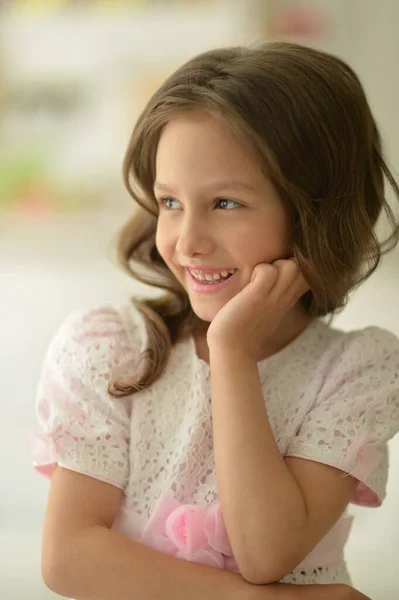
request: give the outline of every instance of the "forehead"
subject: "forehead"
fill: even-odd
[[[193,173],[205,171],[210,174],[223,172],[227,175],[245,174],[249,177],[260,170],[260,163],[253,149],[250,144],[238,138],[226,122],[219,118],[203,112],[192,112],[172,119],[164,128],[159,141],[156,156],[156,163],[157,179],[163,179],[188,169]]]

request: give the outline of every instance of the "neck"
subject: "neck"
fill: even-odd
[[[262,360],[280,351],[294,340],[299,335],[305,330],[312,320],[305,312],[302,306],[297,305],[290,311],[287,314],[276,331],[271,336],[267,338],[259,353],[258,361]]]

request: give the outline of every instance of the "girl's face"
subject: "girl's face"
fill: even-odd
[[[253,269],[260,262],[270,263],[280,258],[289,258],[288,236],[289,230],[287,212],[272,185],[262,172],[261,167],[253,151],[237,139],[221,120],[201,112],[184,115],[169,122],[164,129],[159,142],[156,159],[156,180],[154,184],[154,192],[160,207],[156,238],[157,249],[169,268],[187,291],[193,310],[200,319],[210,322],[224,305],[250,282]],[[208,274],[235,269],[234,275],[228,279],[225,285],[215,286],[209,284],[204,293],[192,279],[188,268]]]

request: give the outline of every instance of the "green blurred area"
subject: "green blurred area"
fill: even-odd
[[[156,47],[155,59],[142,52],[142,42],[131,46],[143,22],[149,30],[148,47],[154,49],[160,32],[173,26],[184,35],[186,17],[206,8],[206,19],[221,0],[14,0],[0,2],[0,211],[22,213],[29,216],[98,208],[111,200],[116,206],[122,195],[121,165],[125,145],[139,109],[174,66],[177,59],[172,57],[169,63],[161,44]],[[97,14],[102,18],[98,21],[91,17]]]

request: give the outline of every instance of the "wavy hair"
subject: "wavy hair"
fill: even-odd
[[[159,377],[166,365],[173,345],[179,340],[203,330],[205,325],[192,310],[187,293],[168,268],[157,250],[155,242],[158,208],[153,191],[157,146],[164,127],[171,119],[185,111],[202,110],[223,120],[239,138],[250,142],[261,162],[262,167],[288,209],[292,225],[291,250],[311,289],[301,300],[309,316],[320,317],[337,313],[346,305],[349,293],[369,277],[379,265],[382,255],[395,247],[399,238],[399,224],[387,200],[385,187],[387,182],[399,200],[399,187],[384,159],[379,132],[360,81],[352,69],[340,59],[327,53],[291,43],[268,43],[253,47],[228,47],[205,52],[188,61],[167,79],[149,101],[135,125],[124,160],[123,173],[125,185],[137,205],[134,215],[119,233],[117,241],[117,261],[126,272],[137,280],[165,291],[161,297],[149,299],[132,299],[145,318],[149,344],[143,353],[139,379],[109,382],[109,393],[114,397],[126,396],[147,387]],[[383,212],[386,217],[390,232],[382,242],[378,238],[374,228]]]

